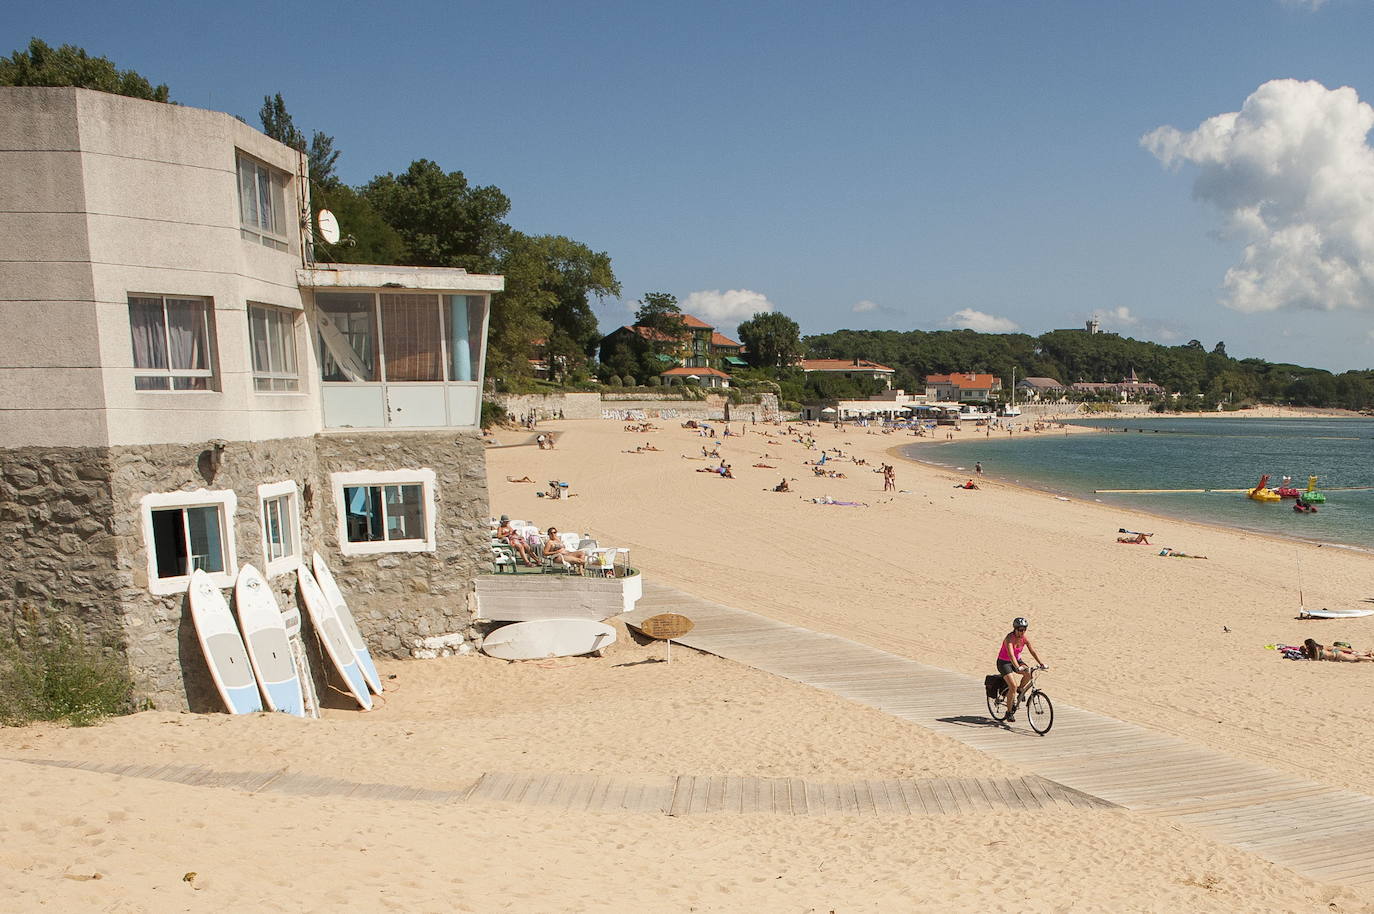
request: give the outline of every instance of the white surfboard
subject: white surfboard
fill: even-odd
[[[317,582],[338,616],[363,676],[369,687],[375,693],[380,694],[383,690],[383,686],[364,639],[329,568],[318,552],[312,554],[312,565]]]
[[[190,614],[213,681],[229,712],[235,714],[244,714],[263,710],[262,702],[248,655],[228,604],[223,595],[202,569],[196,569],[191,575],[189,589]]]
[[[1321,609],[1319,610],[1300,610],[1299,618],[1321,618],[1328,619],[1360,617],[1374,615],[1374,610],[1362,609]]]
[[[490,656],[508,660],[538,659],[586,654],[607,647],[616,641],[615,629],[603,623],[586,619],[542,619],[506,625],[494,630],[483,639],[481,650]]]
[[[241,566],[235,586],[235,606],[244,643],[267,709],[291,714],[300,717],[305,717],[304,695],[295,667],[286,627],[278,604],[267,582],[252,564]]]
[[[312,623],[324,646],[324,652],[347,686],[355,699],[364,710],[372,710],[372,701],[367,686],[343,630],[341,622],[309,569],[302,564],[298,569],[299,588]]]

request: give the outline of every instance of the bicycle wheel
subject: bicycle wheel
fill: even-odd
[[[989,714],[992,719],[1000,722],[1004,720],[1007,712],[1007,706],[1005,700],[1006,693],[1004,689],[995,696],[989,695],[987,698],[987,705]]]
[[[1032,729],[1040,735],[1046,734],[1052,726],[1054,715],[1052,703],[1045,693],[1036,691],[1029,698],[1026,704],[1027,719]]]

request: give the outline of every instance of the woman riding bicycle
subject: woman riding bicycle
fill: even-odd
[[[1013,630],[1006,635],[1001,645],[997,660],[997,671],[1003,678],[1008,688],[1006,721],[1014,721],[1018,700],[1022,690],[1029,688],[1032,678],[1032,673],[1028,666],[1021,660],[1022,651],[1027,649],[1041,667],[1045,666],[1027,637],[1028,619],[1019,616],[1013,622]],[[1019,672],[1021,682],[1016,681]]]

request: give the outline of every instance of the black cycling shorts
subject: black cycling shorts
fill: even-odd
[[[1010,661],[998,659],[997,666],[998,673],[1005,676],[1010,673],[1019,673],[1020,669],[1018,665]]]

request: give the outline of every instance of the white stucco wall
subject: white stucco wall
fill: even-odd
[[[258,393],[253,389],[246,309],[249,301],[302,310],[295,270],[302,265],[296,180],[299,154],[226,114],[132,99],[88,90],[4,88],[0,90],[0,237],[6,237],[7,251],[0,272],[0,447],[33,444],[93,445],[192,442],[211,439],[249,440],[314,434],[321,426],[314,350],[302,326],[297,334],[300,393]],[[213,300],[216,387],[212,392],[136,392],[127,298],[137,293],[205,297]],[[283,212],[289,249],[283,252],[241,237],[235,150],[240,150],[291,177]]]

